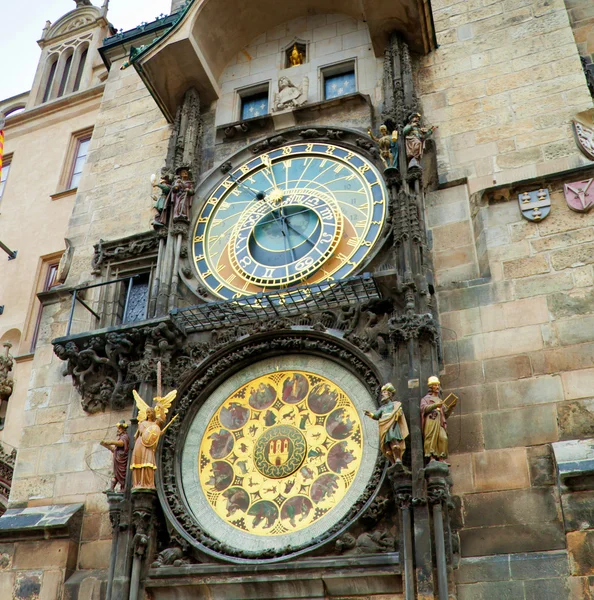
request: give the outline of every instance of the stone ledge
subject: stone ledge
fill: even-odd
[[[67,538],[78,540],[82,523],[83,504],[71,504],[69,505],[61,505],[34,507],[18,509],[8,509],[0,519],[0,540],[4,542],[10,541]]]

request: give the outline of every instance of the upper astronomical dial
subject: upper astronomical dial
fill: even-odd
[[[303,283],[316,283],[341,279],[347,276],[364,260],[379,237],[385,218],[387,192],[378,172],[370,162],[345,148],[321,142],[292,144],[254,158],[229,173],[212,192],[198,215],[193,240],[193,253],[197,270],[207,288],[215,295],[228,299]]]

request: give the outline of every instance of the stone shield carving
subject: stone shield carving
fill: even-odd
[[[594,205],[594,187],[593,185],[594,179],[591,179],[569,183],[564,185],[564,196],[569,207],[571,209],[577,212],[588,212]]]

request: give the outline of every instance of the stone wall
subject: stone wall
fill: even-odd
[[[577,47],[580,56],[586,58],[588,63],[594,63],[594,7],[589,0],[565,0],[565,4],[567,8]]]
[[[433,0],[432,4],[439,48],[421,60],[418,83],[426,121],[440,126],[437,135],[439,175],[442,182],[468,177],[470,193],[497,184],[503,184],[577,167],[586,163],[574,143],[570,128],[570,119],[577,112],[591,107],[592,103],[585,80],[564,0]]]

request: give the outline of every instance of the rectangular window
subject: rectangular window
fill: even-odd
[[[49,291],[57,282],[57,277],[59,261],[53,262],[46,263],[44,273],[42,270],[42,275],[44,278],[42,288],[37,291],[45,292]],[[31,341],[30,352],[34,353],[38,340],[39,334],[43,311],[43,306],[39,306],[39,307]]]
[[[355,65],[353,61],[329,67],[322,69],[324,98],[327,100],[355,93],[357,91],[355,71]]]
[[[90,133],[86,136],[78,138],[72,166],[72,170],[68,187],[68,189],[77,188],[81,177],[83,168],[86,161],[91,138]]]
[[[6,183],[9,174],[11,163],[11,156],[6,156],[3,160],[2,171],[0,177],[0,202],[3,196]]]
[[[240,119],[245,120],[255,118],[269,114],[269,93],[268,84],[263,84],[239,92],[240,100]]]

